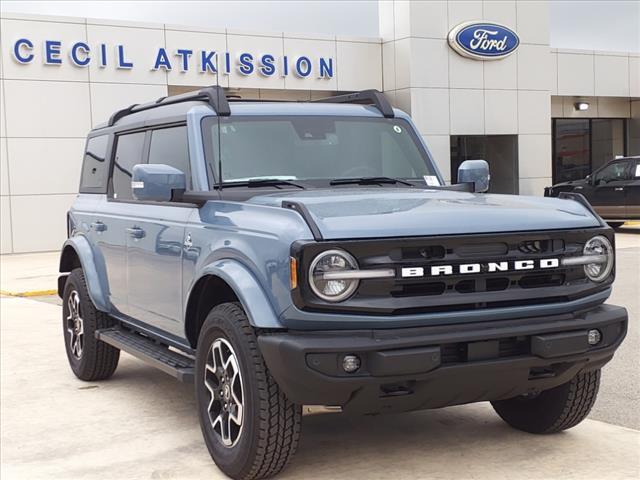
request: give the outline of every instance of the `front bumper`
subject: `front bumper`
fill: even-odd
[[[378,330],[266,333],[259,336],[258,342],[268,368],[289,399],[298,404],[342,406],[344,410],[365,413],[415,410],[482,401],[503,399],[527,393],[545,390],[567,382],[581,371],[597,369],[609,361],[626,335],[628,318],[626,309],[611,305],[602,305],[584,312],[546,317],[536,317],[488,322],[399,329]],[[361,367],[356,373],[348,374],[342,370],[342,360],[346,354],[355,354],[361,359]],[[603,336],[599,344],[591,347],[586,340],[589,329],[599,329]]]

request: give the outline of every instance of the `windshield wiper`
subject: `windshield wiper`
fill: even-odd
[[[304,186],[289,180],[277,179],[250,179],[245,181],[224,183],[222,184],[222,188],[237,187],[267,187],[271,186],[278,187],[282,185],[287,185],[295,187],[302,189],[306,189]]]
[[[330,185],[341,185],[354,184],[365,185],[388,184],[400,184],[412,187],[416,186],[415,185],[407,181],[401,179],[389,177],[379,176],[377,177],[368,177],[346,178],[341,178],[335,179],[330,181]]]

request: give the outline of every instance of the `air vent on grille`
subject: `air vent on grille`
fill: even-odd
[[[504,255],[508,254],[508,245],[505,243],[491,243],[487,244],[467,244],[461,245],[455,248],[454,251],[458,256],[465,258],[476,258],[490,256],[492,257]]]
[[[542,253],[563,252],[565,245],[563,239],[554,239],[552,240],[529,240],[520,242],[517,249],[526,254],[538,253]]]
[[[536,240],[532,241],[527,241],[521,242],[518,248],[521,252],[526,253],[543,253],[549,251],[549,241],[545,240]]]

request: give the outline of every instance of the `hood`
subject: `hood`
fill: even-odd
[[[586,179],[580,179],[578,180],[574,180],[563,182],[558,183],[553,185],[552,188],[564,187],[568,186],[585,185],[588,183]]]
[[[478,194],[441,190],[378,187],[374,188],[347,188],[320,190],[292,191],[254,197],[248,202],[262,205],[281,206],[285,200],[304,204],[320,230],[325,240],[359,238],[419,236],[548,230],[596,227],[601,224],[586,208],[576,201],[554,198],[491,194]]]

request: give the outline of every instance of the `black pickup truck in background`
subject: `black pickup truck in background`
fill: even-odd
[[[556,197],[562,192],[574,192],[583,194],[597,212],[611,227],[616,228],[622,225],[625,221],[634,220],[640,220],[640,156],[619,158],[606,164],[584,179],[565,182],[545,188],[545,197]]]

